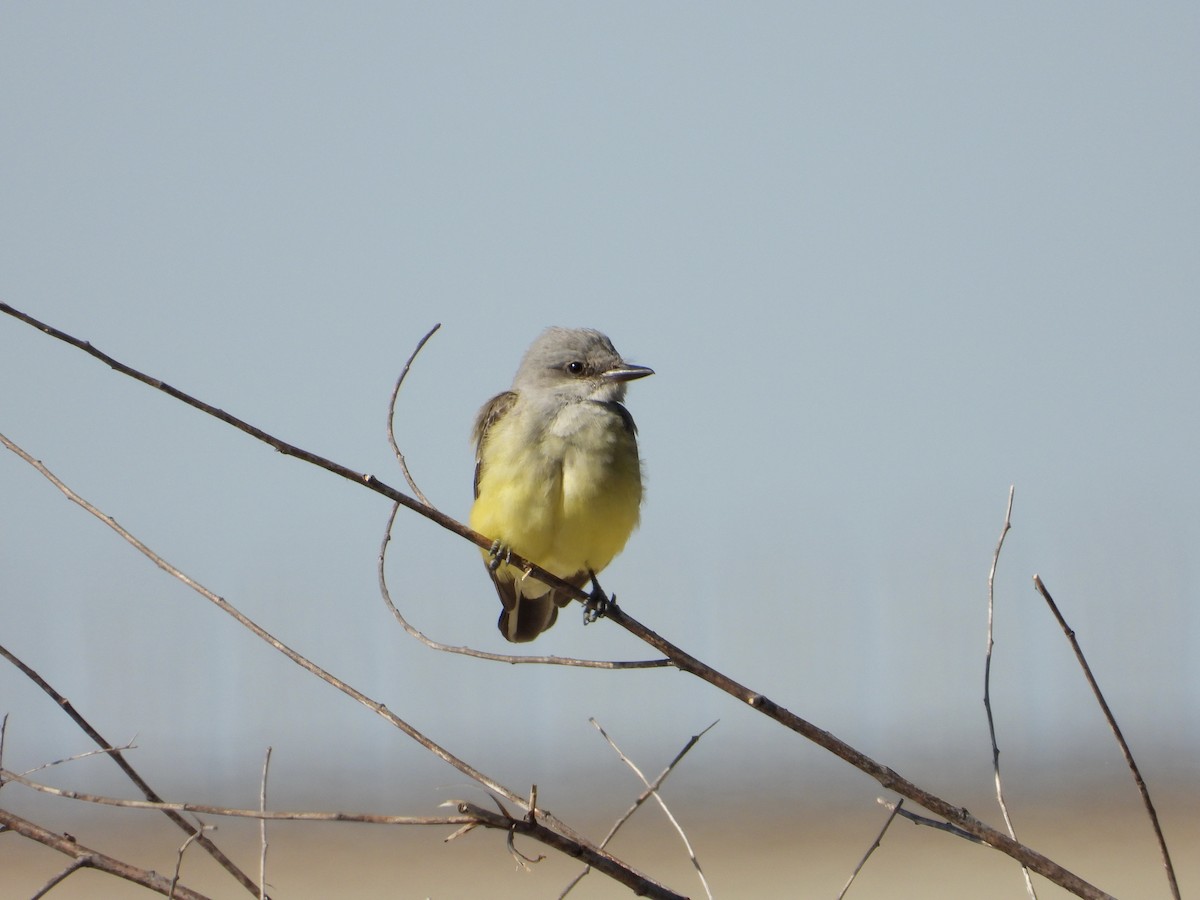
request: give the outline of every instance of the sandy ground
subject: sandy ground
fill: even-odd
[[[558,896],[581,866],[552,852],[528,872],[519,870],[498,833],[479,830],[448,844],[442,841],[452,828],[403,829],[374,826],[288,823],[270,826],[267,879],[276,898],[553,898]],[[759,811],[730,805],[686,826],[714,894],[717,898],[835,897],[882,824],[883,813],[869,808],[850,814],[811,811],[791,817],[761,817]],[[1124,807],[1119,811],[1060,807],[1022,811],[1017,823],[1026,842],[1118,898],[1169,897],[1147,820]],[[938,832],[897,821],[847,896],[853,898],[1023,898],[1025,893],[1019,869],[1004,856]],[[172,872],[182,836],[170,826],[135,816],[127,826],[114,826],[111,818],[79,822],[79,842],[162,873]],[[691,898],[706,896],[677,837],[657,812],[616,839],[614,853]],[[0,898],[29,897],[64,864],[64,858],[13,835],[0,836]],[[1200,889],[1200,815],[1182,791],[1158,803],[1184,896]],[[93,871],[75,873],[49,895],[57,900],[153,897],[144,889]],[[183,862],[183,883],[214,898],[250,896],[192,849]],[[255,824],[223,821],[213,836],[249,873],[257,875],[259,845]],[[570,894],[574,898],[631,897],[631,893],[593,872]],[[1035,878],[1041,900],[1069,895]],[[517,847],[532,857],[542,849],[523,840]],[[585,823],[593,834],[606,830],[600,823]]]

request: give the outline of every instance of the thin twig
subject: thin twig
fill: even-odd
[[[104,755],[130,750],[138,748],[130,741],[125,746],[110,748],[99,748],[38,765],[23,772],[24,775],[76,761],[95,756]]]
[[[895,804],[883,798],[878,798],[877,802],[886,809],[896,809],[899,816],[917,825],[945,832],[969,842],[986,846],[986,843],[976,836],[951,824],[914,813],[906,809],[897,809],[903,801]]]
[[[377,567],[378,581],[382,598],[399,625],[410,635],[432,649],[486,660],[516,664],[529,663],[605,669],[633,669],[669,667],[672,663],[666,659],[631,661],[597,660],[552,656],[513,655],[484,651],[465,646],[450,645],[433,640],[410,623],[393,601],[387,581],[385,563],[399,504],[393,504],[379,552]]]
[[[401,451],[395,438],[394,423],[395,408],[400,389],[416,357],[427,342],[440,327],[440,323],[436,323],[419,341],[407,360],[401,371],[392,391],[388,405],[387,426],[387,438],[401,469],[406,482],[416,497],[427,506],[433,506],[417,485],[408,468],[405,457]]]
[[[525,808],[525,799],[473,767],[432,740],[386,707],[320,667],[280,641],[223,598],[210,591],[162,558],[118,523],[72,490],[40,462],[0,433],[0,442],[34,468],[70,500],[100,520],[160,568],[195,591],[296,664],[371,710],[442,760],[487,788]],[[592,846],[587,840],[545,809],[532,811],[566,840],[584,847]],[[605,871],[619,871],[618,880],[627,886],[644,886],[650,879],[623,863],[614,860],[615,864]]]
[[[260,900],[266,900],[266,868],[268,844],[267,837],[267,819],[263,817],[260,821],[260,843],[261,847],[260,856],[259,890]],[[265,753],[260,790],[260,812],[266,812],[268,774],[272,748],[268,746]]]
[[[506,841],[506,848],[520,870],[527,872],[532,872],[532,866],[542,861],[546,858],[543,854],[539,854],[535,857],[530,857],[518,850],[515,844],[515,831],[509,827],[507,832]]]
[[[795,732],[875,779],[884,789],[897,794],[946,819],[1076,895],[1093,900],[1110,896],[1049,858],[972,816],[966,809],[958,807],[925,790],[840,739],[708,665],[639,622],[611,601],[606,610],[606,620],[623,628],[671,660],[676,667],[703,680]],[[118,361],[81,340],[0,302],[0,311],[37,328],[52,337],[76,347],[126,375],[155,388],[268,444],[279,452],[307,462],[362,485],[402,505],[481,548],[489,549],[495,541],[473,530],[436,509],[398,491],[372,475],[361,473],[281,440],[252,425]],[[589,601],[589,594],[513,553],[508,563],[527,571],[541,582],[581,602]]]
[[[76,858],[63,869],[50,878],[41,888],[31,895],[30,900],[39,900],[46,895],[55,887],[77,871],[81,869],[89,867],[89,861],[85,858]]]
[[[672,760],[656,778],[635,800],[627,810],[616,821],[599,845],[602,849],[608,845],[622,827],[632,816],[661,786],[687,754],[709,730],[716,726],[719,720],[716,720],[697,734],[692,736]],[[591,871],[590,867],[585,867],[564,889],[558,897],[562,900]]]
[[[105,751],[114,762],[146,798],[151,801],[163,800],[130,764],[121,751],[104,738],[74,707],[69,700],[55,689],[35,671],[0,644],[0,654],[19,670],[53,700],[83,732]],[[197,843],[233,877],[246,889],[253,894],[257,893],[257,888],[253,880],[219,849],[213,841],[203,834],[184,817],[173,811],[164,811],[168,818],[185,833],[196,836]],[[11,449],[15,446],[4,440],[5,445]]]
[[[168,896],[168,900],[172,900],[175,896],[175,892],[178,886],[183,861],[186,851],[193,842],[196,841],[202,831],[211,827],[209,826],[202,826],[201,831],[187,836],[187,837],[177,851],[175,867]]]
[[[1010,529],[1015,485],[1010,485],[1004,523],[993,555],[988,577],[987,626],[983,701],[991,744],[995,791],[999,807],[1009,836],[1016,840],[1017,836],[1004,796],[1000,770],[999,751],[990,696],[990,679],[994,645],[994,584],[1000,555],[1006,536]],[[1022,866],[1022,873],[1027,894],[1033,900],[1038,900],[1028,867]]]
[[[857,876],[875,850],[879,848],[886,832],[900,811],[904,800],[900,800],[893,806],[887,819],[876,837],[852,872],[842,889],[837,896],[837,900],[843,900]]]
[[[6,779],[40,793],[64,799],[110,807],[145,810],[187,812],[197,814],[268,821],[352,822],[363,824],[398,826],[438,826],[466,824],[475,820],[462,816],[404,816],[349,812],[265,810],[260,808],[237,808],[187,802],[151,801],[114,797],[53,787],[5,770],[1,770]]]
[[[1149,791],[1120,728],[1087,662],[1073,629],[1071,629],[1039,576],[1035,574],[1033,578],[1035,587],[1041,595],[1070,643],[1086,679],[1123,754],[1144,804],[1158,843],[1169,887],[1175,900],[1179,900],[1180,894],[1177,879],[1155,807],[1150,797]]]
[[[637,766],[618,746],[596,719],[589,717],[589,722],[595,727],[618,756],[635,774],[651,794],[679,835],[685,847],[707,896],[711,900],[713,896],[695,852],[685,832],[656,789],[652,788],[649,781]]]

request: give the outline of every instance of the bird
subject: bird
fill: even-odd
[[[653,369],[625,362],[606,335],[594,329],[550,327],[537,337],[524,354],[510,389],[491,398],[479,411],[471,434],[476,450],[473,504],[469,519],[470,528],[495,541],[483,557],[503,607],[496,625],[509,642],[530,642],[554,624],[559,611],[572,597],[546,585],[508,561],[513,553],[581,589],[591,579],[594,599],[604,597],[595,578],[622,550],[639,521],[644,489],[635,422],[623,403],[628,382],[654,374]]]

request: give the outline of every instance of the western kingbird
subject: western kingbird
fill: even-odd
[[[535,340],[522,359],[511,389],[492,398],[479,411],[472,435],[476,445],[475,496],[469,526],[497,542],[484,556],[503,607],[497,626],[508,642],[529,642],[554,624],[558,609],[571,600],[506,561],[509,551],[581,588],[621,551],[638,522],[643,491],[634,420],[622,403],[628,381],[654,374],[650,368],[625,363],[606,335],[591,329],[549,328]]]

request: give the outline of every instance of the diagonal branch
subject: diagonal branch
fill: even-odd
[[[1087,681],[1096,699],[1129,767],[1150,819],[1159,847],[1170,889],[1175,900],[1179,900],[1180,893],[1174,869],[1157,814],[1146,784],[1134,759],[1132,753],[1098,684],[1088,664],[1074,632],[1068,625],[1039,576],[1035,574],[1033,578],[1035,587],[1041,595],[1070,643]]]
[[[891,807],[891,812],[876,837],[854,869],[835,900],[843,900],[855,880],[875,850],[879,848],[885,834],[896,817],[900,813],[903,803],[902,799]]]

